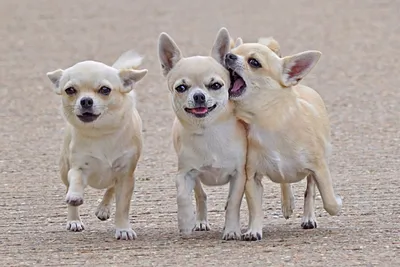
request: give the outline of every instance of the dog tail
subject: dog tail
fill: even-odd
[[[133,50],[129,50],[124,53],[116,60],[112,66],[113,67],[120,70],[123,69],[138,69],[142,63],[143,59],[143,57]]]

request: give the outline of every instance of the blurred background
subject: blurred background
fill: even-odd
[[[248,266],[399,266],[400,188],[399,172],[400,154],[400,92],[398,84],[400,45],[399,1],[348,0],[326,1],[309,0],[199,1],[164,1],[146,0],[97,1],[1,0],[0,5],[0,143],[0,257],[4,266],[52,265],[127,266],[208,266],[219,265]],[[161,73],[157,55],[157,38],[162,31],[173,37],[185,56],[209,54],[217,32],[222,27],[227,27],[232,37],[241,37],[249,43],[261,37],[272,36],[280,43],[283,56],[311,49],[323,52],[321,60],[303,82],[317,90],[325,100],[331,117],[334,152],[331,161],[331,171],[337,192],[343,197],[344,204],[341,216],[331,217],[322,208],[322,200],[317,198],[318,229],[305,231],[300,226],[303,203],[304,181],[295,185],[296,195],[296,209],[292,218],[288,220],[281,218],[279,185],[264,179],[264,240],[254,243],[221,241],[227,187],[206,188],[209,198],[209,216],[212,232],[196,235],[192,240],[183,240],[177,234],[174,176],[176,169],[176,160],[170,137],[173,114],[170,106],[169,93]],[[101,223],[93,214],[103,192],[88,189],[81,215],[87,230],[81,233],[69,233],[65,230],[66,212],[64,201],[65,189],[58,175],[58,159],[64,126],[59,108],[60,98],[54,94],[45,73],[58,68],[66,68],[80,61],[90,59],[112,64],[119,55],[130,48],[145,56],[143,68],[149,68],[149,74],[137,85],[138,107],[144,123],[145,146],[137,171],[137,182],[131,209],[131,221],[139,239],[132,242],[118,242],[113,239],[113,220]],[[242,228],[247,224],[247,203],[242,204]]]

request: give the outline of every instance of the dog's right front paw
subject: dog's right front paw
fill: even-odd
[[[262,231],[260,230],[256,230],[250,229],[243,234],[242,235],[242,240],[247,241],[258,241],[262,239]]]
[[[195,226],[193,230],[194,231],[210,231],[210,227],[207,221],[197,221]]]
[[[66,227],[66,229],[72,232],[80,232],[84,230],[85,229],[84,225],[81,221],[75,220],[73,221],[68,221]]]
[[[83,196],[79,194],[73,193],[68,193],[65,200],[67,204],[71,205],[72,206],[78,206],[82,205],[84,200],[83,201]]]

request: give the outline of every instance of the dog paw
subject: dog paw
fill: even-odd
[[[302,220],[301,227],[304,229],[312,229],[317,228],[317,223],[315,219],[310,219],[306,218],[308,219],[303,218]]]
[[[73,193],[68,193],[65,200],[67,204],[71,205],[72,206],[79,206],[83,204],[83,196],[79,194]]]
[[[243,234],[241,239],[245,241],[257,241],[262,239],[262,231],[260,230],[261,231],[250,229],[248,231]]]
[[[127,229],[116,229],[115,238],[118,240],[133,240],[137,238],[137,236],[135,232],[131,229],[129,228]]]
[[[225,230],[223,236],[222,235],[222,240],[227,240],[225,241],[234,240],[241,240],[241,236],[242,236],[240,229],[236,230]]]
[[[294,201],[290,203],[282,203],[281,208],[283,216],[285,219],[289,219],[293,213],[294,207]]]
[[[85,229],[84,225],[81,221],[75,220],[73,221],[68,221],[66,227],[66,229],[72,232],[80,232],[84,230]]]
[[[97,208],[95,214],[98,219],[102,221],[108,220],[110,217],[111,211],[110,206],[108,206],[100,204]]]
[[[197,221],[195,227],[194,226],[193,231],[210,231],[210,227],[207,221]]]

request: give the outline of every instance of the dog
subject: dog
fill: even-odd
[[[203,189],[202,184],[209,186],[219,186],[229,183],[229,192],[226,204],[225,226],[222,240],[237,240],[241,238],[240,221],[240,208],[244,193],[246,178],[245,170],[247,142],[245,126],[235,118],[233,103],[229,101],[228,89],[230,85],[230,78],[229,73],[223,66],[225,54],[230,51],[230,39],[226,28],[221,28],[218,33],[211,52],[211,56],[202,56],[184,57],[182,53],[172,38],[167,33],[160,33],[158,47],[159,60],[170,91],[175,118],[172,130],[173,143],[178,160],[178,169],[176,177],[178,227],[180,233],[184,236],[190,235],[193,231],[208,231],[210,228],[207,217],[207,196]],[[196,203],[196,219],[192,200],[192,191],[194,191]]]
[[[289,219],[293,213],[295,206],[295,199],[291,183],[280,183],[281,191],[281,208],[284,219]],[[271,36],[269,37],[260,37],[257,42],[257,43],[266,45],[277,55],[281,58],[280,44]],[[243,40],[239,37],[235,42],[231,41],[231,50],[236,47],[243,44]],[[316,221],[315,224],[306,223],[302,223],[302,228],[307,229],[316,228],[317,226]]]
[[[129,220],[130,205],[135,183],[134,172],[142,150],[142,122],[135,105],[135,95],[133,88],[147,73],[147,69],[138,70],[143,58],[132,50],[121,55],[115,63],[111,66],[95,61],[82,61],[64,70],[59,69],[46,73],[52,83],[56,94],[62,97],[62,112],[66,122],[66,126],[60,161],[60,172],[62,182],[66,185],[67,191],[65,200],[68,206],[67,230],[74,232],[81,232],[85,227],[80,218],[78,207],[84,203],[84,190],[87,185],[97,189],[106,189],[104,196],[95,213],[98,219],[103,221],[110,218],[110,208],[115,195],[116,202],[115,225],[116,229],[115,238],[123,240],[132,240],[136,238],[136,233],[132,230]]]
[[[248,125],[248,149],[246,170],[247,176],[245,192],[250,214],[249,228],[242,238],[246,240],[262,240],[262,199],[263,187],[261,181],[263,176],[268,176],[273,182],[281,184],[282,194],[282,208],[288,208],[289,215],[294,205],[293,195],[290,184],[297,182],[307,177],[307,188],[305,192],[304,213],[302,220],[302,228],[316,228],[315,207],[315,184],[317,186],[322,198],[325,210],[331,215],[336,215],[340,212],[342,204],[341,198],[335,194],[328,164],[331,150],[330,124],[326,108],[322,99],[315,90],[299,83],[311,70],[317,63],[321,55],[320,51],[307,51],[290,56],[280,57],[279,44],[272,38],[265,38],[256,43],[240,43],[225,56],[225,66],[230,71],[231,77],[230,99],[235,103],[235,113],[237,117]]]

